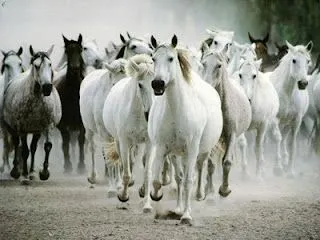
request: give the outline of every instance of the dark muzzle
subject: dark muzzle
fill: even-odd
[[[301,90],[307,89],[306,88],[308,84],[308,81],[304,80],[300,80],[299,82],[298,80],[298,88]]]
[[[49,96],[50,95],[52,91],[52,86],[53,88],[52,84],[45,84],[43,85],[42,86],[42,91],[44,95],[45,96]]]
[[[165,82],[162,80],[153,80],[151,84],[152,87],[154,91],[154,93],[156,96],[160,96],[163,95],[163,94],[165,90]]]

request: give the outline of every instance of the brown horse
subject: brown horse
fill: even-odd
[[[67,72],[54,82],[59,93],[62,106],[62,117],[60,122],[57,127],[61,133],[62,139],[62,145],[64,156],[64,171],[67,173],[72,171],[72,164],[70,160],[70,155],[69,151],[70,143],[70,133],[79,132],[78,141],[80,153],[79,155],[78,172],[81,174],[85,172],[84,154],[85,132],[80,113],[79,100],[79,92],[81,83],[84,77],[85,69],[85,65],[81,54],[83,50],[82,41],[82,35],[79,34],[78,40],[69,40],[63,36],[65,47],[65,53],[67,57]]]
[[[269,33],[262,39],[254,39],[248,31],[248,33],[249,39],[251,43],[255,43],[256,46],[255,49],[258,59],[262,59],[261,70],[262,72],[266,72],[273,71],[278,65],[281,58],[287,53],[288,49],[286,45],[284,46],[279,46],[277,43],[276,46],[278,50],[278,54],[271,54],[271,56],[268,52],[268,48],[267,43],[269,40]]]

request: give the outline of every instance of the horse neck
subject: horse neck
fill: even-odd
[[[237,68],[239,64],[240,60],[240,53],[238,52],[236,52],[228,65],[227,70],[229,75],[232,75],[235,71],[239,70]]]
[[[292,96],[295,86],[296,83],[295,82],[289,74],[289,70],[287,66],[288,62],[286,61],[281,61],[280,65],[275,69],[271,76],[271,79],[280,97],[281,96],[287,96],[288,98]]]
[[[221,99],[221,102],[223,102],[225,101],[225,97],[228,92],[230,88],[229,85],[232,84],[230,81],[227,70],[224,65],[223,67],[222,65],[220,72],[221,70],[221,74],[219,82],[216,84],[215,88],[217,91]]]
[[[179,65],[177,65],[177,73],[173,78],[167,87],[164,93],[167,99],[166,103],[169,108],[172,112],[172,114],[175,114],[181,112],[181,109],[185,109],[186,106],[189,98],[190,98],[190,94],[192,94],[191,86],[189,86],[188,82],[185,80],[183,76]]]
[[[137,84],[138,86],[137,82],[138,80],[131,77],[131,78],[128,83],[127,88],[128,90],[129,88],[128,99],[128,104],[131,111],[136,113],[143,112],[143,106],[141,101],[138,96],[139,87],[138,89]]]
[[[67,84],[72,86],[75,85],[80,86],[81,83],[84,77],[85,69],[83,63],[77,71],[75,71],[71,70],[69,66],[67,68],[66,79],[67,77]]]

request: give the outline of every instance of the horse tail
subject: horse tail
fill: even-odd
[[[106,164],[115,164],[119,162],[120,158],[120,157],[117,150],[116,146],[116,142],[114,141],[110,143],[106,143],[103,148],[103,157],[105,161]]]

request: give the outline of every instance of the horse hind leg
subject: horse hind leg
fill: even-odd
[[[197,169],[198,173],[197,183],[196,198],[197,201],[201,201],[205,199],[205,196],[203,192],[203,185],[202,187],[203,179],[203,167],[204,161],[208,158],[209,154],[209,153],[205,154],[202,154],[202,155],[198,157],[196,164]]]
[[[72,172],[72,164],[70,160],[69,145],[70,147],[70,134],[67,129],[59,129],[61,133],[62,139],[62,145],[64,157],[64,171],[65,173],[69,173]]]
[[[41,135],[39,134],[34,134],[32,140],[30,147],[31,155],[31,163],[29,173],[29,178],[30,180],[34,180],[34,165],[35,155],[37,148],[38,140],[40,139]]]
[[[2,173],[6,171],[6,170],[10,171],[9,156],[9,154],[12,149],[12,141],[10,141],[10,137],[8,133],[7,132],[3,130],[3,151],[2,156],[3,160],[3,164],[0,168],[0,172]]]
[[[278,123],[278,121],[275,121],[271,123],[272,133],[272,135],[274,139],[276,142],[276,149],[277,147],[276,155],[277,155],[275,160],[273,170],[273,174],[276,176],[281,176],[283,173],[283,171],[281,163],[281,144],[282,138]]]
[[[215,166],[213,157],[219,157],[217,156],[211,156],[208,158],[207,171],[207,182],[205,188],[205,195],[208,196],[209,194],[213,194],[214,192],[213,179],[213,175],[215,170]]]
[[[171,182],[171,180],[169,174],[169,170],[171,163],[170,164],[170,159],[168,158],[166,158],[164,162],[164,164],[162,174],[162,185],[165,186],[169,185]]]
[[[91,153],[91,158],[92,162],[91,167],[91,172],[87,179],[90,184],[96,184],[97,176],[96,168],[95,163],[95,146],[93,136],[94,136],[92,131],[88,129],[86,129],[86,142],[89,144]]]
[[[83,128],[81,128],[80,131],[78,138],[79,148],[79,160],[77,172],[81,175],[85,173],[86,172],[86,168],[84,160],[84,154],[85,136],[85,129]]]
[[[175,171],[175,179],[177,186],[177,205],[174,211],[176,215],[177,214],[178,214],[182,216],[183,207],[183,203],[182,199],[183,195],[183,191],[182,184],[184,173],[182,164],[181,159],[176,157],[177,156],[172,156],[171,159],[173,167],[174,165]]]
[[[45,155],[45,159],[43,165],[43,169],[39,172],[39,176],[40,180],[48,180],[50,176],[50,173],[48,169],[49,165],[49,158],[50,152],[52,148],[52,144],[49,140],[49,137],[47,132],[46,141],[44,145]]]
[[[257,129],[256,144],[255,149],[257,161],[256,170],[256,174],[259,179],[262,179],[263,175],[264,156],[264,141],[265,137],[266,125],[264,125]]]
[[[238,139],[238,142],[241,154],[241,163],[242,175],[243,179],[248,179],[249,177],[249,175],[247,167],[247,140],[244,134],[244,133],[240,135]]]

